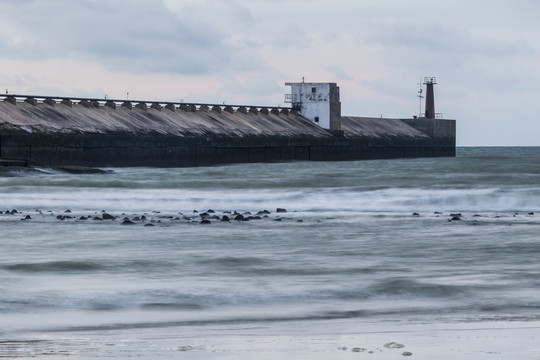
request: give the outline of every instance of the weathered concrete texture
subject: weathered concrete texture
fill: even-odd
[[[220,112],[210,108],[201,110],[191,107],[169,109],[158,104],[144,106],[91,106],[57,103],[53,105],[1,101],[0,106],[0,158],[22,160],[32,165],[56,166],[71,165],[98,167],[121,166],[147,166],[170,167],[193,166],[233,163],[302,160],[325,161],[430,156],[455,156],[455,121],[448,120],[409,119],[405,120],[350,117],[342,117],[342,131],[326,131],[294,112],[260,111],[253,107],[236,110],[226,108]]]

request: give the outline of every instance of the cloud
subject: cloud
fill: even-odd
[[[14,59],[32,59],[36,60],[66,58],[84,61],[98,61],[108,68],[118,71],[153,73],[204,74],[216,72],[236,67],[243,57],[249,56],[241,46],[216,22],[209,21],[208,16],[202,15],[203,4],[193,2],[181,8],[171,8],[171,3],[118,0],[114,1],[94,0],[69,1],[63,0],[51,0],[49,1],[21,2],[9,1],[3,5],[0,20],[8,30],[7,35],[0,39],[0,51],[3,58]],[[236,8],[228,15],[249,18],[249,13]]]
[[[359,34],[359,38],[369,44],[376,44],[387,49],[394,49],[399,52],[408,49],[407,53],[432,54],[446,55],[450,54],[454,56],[461,55],[476,55],[494,57],[501,57],[522,55],[527,56],[536,55],[536,50],[523,39],[506,40],[477,36],[468,31],[460,30],[434,22],[417,22],[405,20],[393,20],[373,23],[368,26],[371,30],[366,34]]]

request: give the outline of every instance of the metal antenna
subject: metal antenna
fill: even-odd
[[[419,99],[419,117],[421,117],[422,111],[422,99],[425,97],[421,94],[423,93],[422,84],[423,86],[422,79],[421,79],[419,83],[416,84],[419,85],[418,95],[417,96]]]

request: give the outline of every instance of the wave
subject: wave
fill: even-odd
[[[506,188],[438,189],[404,188],[390,188],[364,191],[350,188],[315,189],[286,189],[279,191],[272,189],[251,190],[247,189],[209,190],[163,189],[114,189],[104,188],[90,189],[86,188],[66,189],[20,187],[12,190],[7,189],[1,197],[3,205],[7,208],[37,209],[59,211],[68,208],[72,210],[87,211],[102,210],[124,212],[130,211],[147,212],[151,211],[188,212],[197,209],[235,210],[244,211],[274,210],[279,207],[297,211],[319,212],[324,211],[375,212],[450,211],[475,211],[479,212],[510,211],[539,211],[540,197],[540,188]]]

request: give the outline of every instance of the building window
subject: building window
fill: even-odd
[[[312,87],[312,93],[316,93],[316,87]]]
[[[314,117],[314,122],[318,124],[319,122],[319,117],[317,116],[318,117]]]

